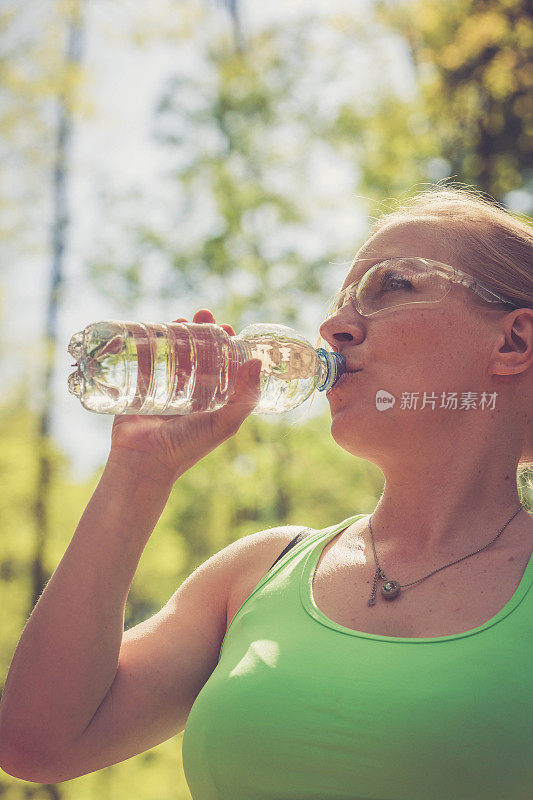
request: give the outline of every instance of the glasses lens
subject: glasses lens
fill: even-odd
[[[363,277],[358,286],[357,298],[364,314],[371,314],[377,311],[401,305],[416,303],[430,303],[440,301],[449,291],[451,284],[444,276],[421,261],[412,259],[390,259],[371,268]]]
[[[451,282],[441,273],[430,266],[427,262],[417,259],[396,258],[387,260],[370,268],[356,286],[352,285],[346,288],[332,303],[328,311],[328,316],[335,314],[348,302],[356,302],[363,315],[370,315],[382,310],[413,303],[436,303],[443,299],[450,290]]]

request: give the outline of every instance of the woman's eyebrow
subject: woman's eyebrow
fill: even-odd
[[[387,258],[386,256],[381,256],[377,257],[369,257],[361,259],[355,258],[351,264],[350,271],[354,268],[357,263],[361,261],[361,268],[360,272],[355,278],[353,275],[348,283],[344,282],[340,291],[343,291],[354,283],[360,280],[369,269]]]

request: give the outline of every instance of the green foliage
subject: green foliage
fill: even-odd
[[[532,61],[533,53],[533,22],[527,0],[459,0],[443,3],[438,0],[379,0],[376,5],[378,18],[389,32],[408,44],[412,57],[416,83],[413,96],[405,99],[388,90],[377,95],[374,106],[360,114],[352,107],[342,108],[332,128],[333,141],[351,149],[362,168],[361,189],[375,199],[404,192],[417,183],[437,180],[448,176],[476,187],[501,201],[509,191],[521,188],[529,191],[533,211],[533,174],[531,158],[533,147]]]
[[[59,797],[63,800],[151,800],[192,800],[186,783],[181,756],[183,735],[180,734],[145,753],[94,773],[53,786],[51,793],[46,786],[19,780],[8,775],[0,770],[0,795],[3,800],[54,800]]]
[[[519,469],[517,479],[517,484],[520,501],[529,512],[529,513],[533,514],[533,466],[530,466]]]
[[[3,172],[0,196],[0,241],[20,250],[23,241],[29,251],[42,250],[42,219],[48,217],[49,177],[52,171],[57,101],[60,96],[70,111],[85,116],[91,112],[90,103],[84,93],[85,72],[80,65],[65,60],[63,48],[69,22],[79,13],[80,0],[61,0],[61,2],[42,3],[30,14],[26,3],[4,3],[0,9],[0,83],[3,89],[0,110],[0,154]]]
[[[130,249],[110,256],[104,229],[98,250],[91,262],[91,277],[98,286],[116,296],[140,297],[143,290],[141,264],[156,263],[164,272],[160,295],[180,299],[187,293],[200,293],[219,318],[230,319],[237,330],[256,316],[298,326],[303,300],[321,296],[325,265],[340,255],[325,236],[313,257],[305,253],[313,209],[306,204],[312,147],[324,142],[313,105],[306,106],[303,90],[317,52],[313,40],[321,23],[311,17],[297,26],[275,26],[249,36],[244,50],[237,49],[223,32],[205,40],[205,25],[199,24],[193,53],[201,66],[192,72],[183,68],[165,82],[154,120],[154,136],[166,160],[165,176],[160,176],[169,197],[155,223],[149,214],[145,220],[136,211],[137,224],[127,223]],[[111,198],[108,207],[110,217],[117,219],[117,204],[129,207],[129,199]]]

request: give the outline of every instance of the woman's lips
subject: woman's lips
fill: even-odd
[[[327,397],[332,390],[337,386],[356,374],[363,370],[359,369],[358,370],[348,371],[344,372],[341,376],[331,388],[325,393]]]

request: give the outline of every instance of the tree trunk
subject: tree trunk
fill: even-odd
[[[221,0],[222,4],[230,16],[233,29],[233,34],[236,52],[244,52],[244,42],[240,16],[239,0]]]
[[[50,420],[51,414],[53,377],[57,344],[57,315],[63,278],[63,266],[69,223],[69,209],[67,196],[69,156],[72,128],[72,89],[68,88],[59,94],[57,101],[57,127],[52,182],[53,215],[51,237],[52,264],[50,290],[48,298],[43,372],[43,398],[37,433],[38,476],[34,506],[35,532],[35,547],[32,565],[32,595],[30,613],[36,603],[48,579],[44,567],[44,551],[49,532],[48,503],[53,468],[49,446]],[[81,62],[82,30],[81,0],[70,7],[65,58],[65,71]]]

